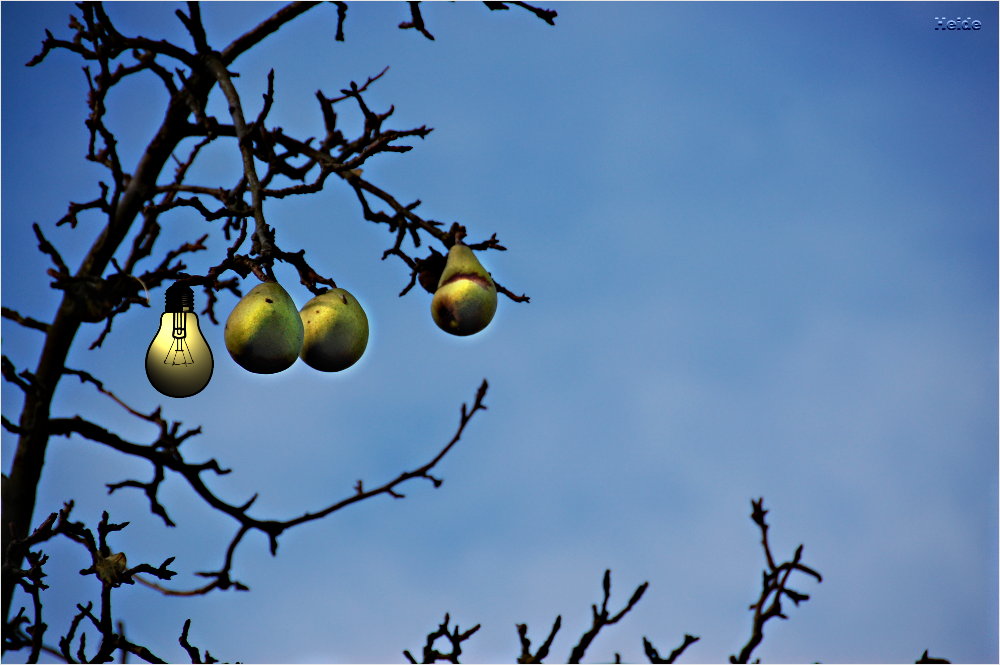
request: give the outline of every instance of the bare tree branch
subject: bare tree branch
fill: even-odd
[[[398,27],[401,29],[415,29],[428,39],[433,41],[436,38],[426,29],[419,7],[420,2],[408,2],[411,13],[411,20],[409,21],[400,23]]]
[[[561,626],[561,615],[558,615],[555,620],[548,636],[535,653],[531,653],[531,643],[527,636],[527,624],[517,624],[517,630],[521,646],[521,653],[517,661],[519,663],[541,663],[548,655],[553,641]]]
[[[38,321],[30,317],[24,316],[12,309],[7,307],[2,307],[2,317],[12,320],[25,327],[48,333],[49,328],[49,324]]]
[[[654,646],[647,638],[643,637],[643,645],[645,654],[651,663],[674,663],[679,656],[692,644],[698,641],[701,638],[689,634],[685,634],[681,645],[674,649],[666,658],[662,658]]]
[[[608,610],[608,603],[610,599],[611,580],[610,571],[606,569],[602,583],[603,593],[603,598],[600,609],[595,605],[592,606],[592,626],[584,634],[571,652],[567,663],[580,663],[588,647],[604,627],[615,624],[629,612],[641,598],[648,587],[648,582],[644,582],[636,588],[628,602],[623,608],[612,616]]]
[[[410,663],[431,663],[442,662],[459,663],[459,657],[462,652],[462,643],[467,640],[480,629],[480,624],[476,625],[466,631],[461,631],[457,623],[453,628],[449,628],[450,616],[446,613],[444,619],[436,631],[429,633],[422,651],[422,659],[418,662],[407,649],[403,653]],[[436,649],[435,644],[440,639],[446,639],[451,647],[451,651],[443,652]]]
[[[69,516],[74,504],[70,501],[57,513],[52,513],[26,540],[12,541],[11,547],[18,550],[33,566],[27,571],[16,571],[15,576],[19,585],[26,590],[35,602],[35,620],[29,631],[32,651],[28,662],[36,662],[41,652],[60,655],[68,662],[75,662],[70,650],[81,622],[87,620],[100,633],[101,641],[97,652],[92,658],[93,662],[108,662],[115,651],[133,654],[148,662],[160,663],[164,662],[147,648],[130,642],[125,637],[119,620],[117,632],[114,627],[112,607],[112,590],[123,584],[134,584],[132,576],[140,572],[164,579],[172,577],[175,573],[166,567],[174,560],[170,557],[157,567],[144,563],[128,568],[124,553],[113,553],[107,543],[108,534],[123,530],[128,524],[112,524],[106,511],[99,524],[97,536],[82,523],[70,521]],[[59,651],[42,643],[42,636],[46,627],[42,620],[42,606],[37,593],[47,587],[40,581],[45,575],[42,568],[49,558],[32,548],[60,535],[82,545],[91,557],[92,565],[80,571],[81,575],[94,575],[101,583],[100,617],[93,613],[93,603],[77,606],[78,612],[72,621],[68,631],[59,641]],[[13,621],[5,624],[5,648],[20,648],[26,637],[19,627],[23,622],[23,609]],[[88,663],[86,633],[80,633],[75,660]]]
[[[5,648],[28,649],[31,661],[45,653],[71,660],[109,661],[115,653],[163,663],[159,656],[125,638],[122,622],[113,620],[113,591],[123,584],[138,582],[172,595],[199,595],[214,590],[248,588],[232,578],[234,553],[249,531],[266,533],[273,554],[280,534],[291,527],[318,520],[352,504],[381,495],[402,499],[402,485],[420,477],[439,487],[443,481],[435,468],[460,440],[474,414],[483,409],[487,383],[483,381],[471,406],[463,404],[456,433],[428,462],[368,490],[360,480],[346,498],[286,520],[261,519],[251,513],[257,495],[242,503],[231,503],[212,493],[207,476],[230,473],[215,460],[187,461],[182,444],[202,431],[165,418],[159,408],[147,413],[130,406],[89,371],[65,367],[82,323],[101,323],[104,327],[90,348],[97,348],[111,333],[114,319],[136,305],[149,306],[149,291],[172,280],[203,287],[208,297],[204,312],[216,323],[215,308],[221,290],[240,296],[240,277],[270,278],[273,260],[294,265],[303,284],[315,293],[336,282],[306,261],[304,250],[281,248],[264,216],[264,199],[314,193],[331,182],[343,182],[359,196],[365,219],[388,225],[393,245],[384,256],[397,255],[406,265],[413,283],[436,262],[408,255],[429,238],[450,247],[451,237],[436,220],[425,220],[414,212],[420,200],[406,205],[364,178],[362,167],[382,153],[402,154],[412,149],[411,140],[430,135],[428,126],[394,130],[387,125],[395,109],[373,110],[364,95],[385,71],[342,89],[338,98],[317,93],[326,134],[320,140],[296,138],[266,124],[274,99],[274,72],[269,73],[263,107],[252,123],[246,120],[231,68],[237,58],[319,3],[290,2],[218,51],[210,43],[201,19],[202,5],[192,2],[175,14],[190,36],[192,47],[121,32],[101,3],[81,3],[70,20],[68,38],[56,38],[49,30],[30,66],[38,65],[54,50],[70,51],[86,61],[88,139],[84,157],[108,171],[84,202],[71,202],[55,225],[61,233],[88,233],[90,245],[76,270],[71,269],[37,222],[32,226],[40,250],[51,259],[51,287],[65,292],[49,324],[3,307],[3,317],[46,334],[43,349],[33,370],[17,370],[12,360],[3,358],[3,377],[26,392],[18,423],[2,418],[3,427],[19,437],[8,477],[4,477],[3,588],[5,618],[9,617],[15,586],[30,600],[33,611],[24,608],[5,621]],[[128,565],[124,552],[112,552],[108,540],[127,525],[111,523],[106,513],[94,531],[69,519],[70,503],[29,534],[48,443],[52,435],[85,440],[149,462],[153,471],[149,480],[129,479],[107,485],[109,493],[128,488],[144,491],[152,515],[174,525],[158,490],[171,474],[181,477],[207,507],[231,516],[238,525],[219,570],[200,573],[208,582],[194,591],[173,591],[160,584],[172,576],[169,557],[161,564]],[[92,564],[81,572],[100,581],[99,601],[82,603],[57,647],[45,646],[41,596],[45,553],[33,548],[59,535],[87,549]],[[117,85],[138,76],[154,77],[170,96],[160,124],[134,164],[126,164],[109,109]],[[52,415],[52,403],[61,379],[73,375],[156,429],[146,442],[131,441],[88,417]],[[208,232],[165,252],[159,245],[162,215],[180,209],[193,210],[233,242],[218,263],[203,274],[188,274],[187,255],[209,250]],[[245,167],[233,183],[187,182],[203,148],[218,140],[234,140]],[[340,103],[362,115],[365,124],[358,135],[348,138],[336,125]],[[229,104],[230,117],[221,122],[209,109],[208,99],[216,84]],[[213,662],[189,644],[187,623],[179,641],[192,660]],[[410,4],[412,27],[431,39],[417,3]],[[337,40],[343,40],[347,5],[337,1]],[[448,630],[458,640],[454,654],[473,631]],[[480,249],[505,249],[493,234]],[[528,301],[498,286],[511,300]],[[249,232],[247,220],[253,216],[255,228]]]
[[[928,663],[926,664],[935,663],[939,664],[942,663],[948,663],[952,662],[946,659],[931,657],[928,652],[928,650],[925,650],[919,659],[914,662],[919,663]]]
[[[554,20],[558,15],[556,11],[537,7],[524,2],[483,2],[490,10],[509,10],[508,5],[513,5],[524,9],[530,12],[550,25],[555,25]]]
[[[814,577],[818,582],[822,582],[821,574],[801,563],[803,545],[797,548],[791,560],[776,565],[768,540],[768,525],[765,520],[767,511],[763,509],[763,498],[752,500],[752,508],[751,518],[761,531],[761,541],[768,569],[763,571],[762,588],[759,598],[750,608],[753,612],[753,619],[751,636],[738,655],[730,656],[730,663],[748,663],[754,649],[763,641],[763,628],[768,621],[776,617],[787,619],[782,610],[781,601],[783,597],[789,598],[796,605],[810,597],[787,587],[788,581],[792,572],[799,571]]]
[[[205,649],[204,656],[202,656],[198,649],[190,644],[188,640],[189,631],[191,624],[191,620],[187,619],[184,624],[179,642],[188,654],[192,663],[214,663],[219,662]]]

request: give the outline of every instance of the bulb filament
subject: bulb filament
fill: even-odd
[[[186,317],[184,312],[173,312],[173,329],[172,331],[173,343],[168,351],[164,360],[164,364],[179,365],[184,365],[195,364],[189,347],[186,341],[187,334],[186,327]]]

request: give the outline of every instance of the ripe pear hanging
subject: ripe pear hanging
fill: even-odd
[[[227,319],[224,332],[225,344],[231,356],[243,368],[253,373],[268,374],[280,372],[291,366],[298,357],[304,338],[303,325],[294,302],[287,292],[276,282],[265,282],[256,286],[240,300]]]
[[[357,362],[365,351],[369,335],[368,319],[363,309],[354,296],[344,289],[336,288],[325,292],[309,300],[299,312],[304,328],[304,339],[300,353],[301,359],[309,366],[320,371],[333,372],[344,370]]]
[[[455,244],[449,251],[445,267],[432,300],[431,309],[433,320],[444,331],[454,335],[465,336],[474,334],[484,329],[492,319],[497,309],[497,291],[490,274],[485,270],[469,247],[462,244]]]

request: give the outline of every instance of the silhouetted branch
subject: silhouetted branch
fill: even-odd
[[[420,2],[408,2],[411,13],[411,21],[399,23],[399,29],[415,29],[428,39],[433,41],[436,38],[426,29],[419,7]]]
[[[0,311],[2,311],[2,317],[9,319],[25,327],[48,333],[49,328],[49,324],[38,321],[30,317],[24,316],[12,309],[7,307],[1,307]]]
[[[648,587],[648,582],[644,582],[636,588],[628,602],[623,608],[613,615],[608,610],[608,603],[610,599],[611,582],[610,571],[606,569],[602,583],[603,597],[600,609],[596,605],[592,605],[592,626],[581,636],[580,640],[572,650],[569,657],[568,663],[579,663],[585,654],[586,650],[604,627],[615,624],[629,612],[641,598]]]
[[[679,656],[692,644],[698,641],[701,638],[689,634],[685,634],[681,645],[674,649],[666,658],[662,658],[651,642],[645,636],[643,639],[644,652],[651,663],[674,663]]]
[[[230,577],[233,561],[233,556],[237,547],[246,533],[251,529],[247,526],[241,526],[237,533],[228,546],[223,567],[218,571],[196,573],[199,577],[211,578],[212,582],[198,588],[187,590],[171,589],[140,577],[134,578],[140,583],[156,590],[164,595],[175,596],[193,596],[204,595],[216,589],[225,590],[232,588],[238,591],[248,591],[249,587],[238,581],[234,580]],[[243,506],[244,510],[249,509],[256,498],[255,494],[252,499]]]
[[[110,204],[107,199],[108,193],[108,188],[105,183],[99,182],[98,184],[102,192],[101,196],[89,202],[81,203],[70,202],[67,214],[62,218],[56,222],[56,226],[60,226],[64,224],[69,224],[74,229],[78,222],[78,214],[84,210],[98,209],[107,214],[110,212]]]
[[[170,470],[182,476],[193,490],[210,506],[234,518],[241,526],[229,547],[223,570],[202,575],[215,578],[214,582],[195,590],[179,592],[163,588],[158,585],[148,585],[171,595],[198,595],[233,586],[245,589],[243,585],[233,583],[229,577],[233,552],[249,529],[259,531],[268,536],[272,555],[276,553],[280,534],[294,526],[321,519],[348,506],[383,494],[397,499],[405,497],[397,488],[408,481],[417,478],[429,480],[436,488],[444,481],[430,472],[458,442],[475,413],[487,408],[483,401],[489,384],[484,380],[477,391],[471,410],[466,404],[462,404],[458,428],[454,435],[434,457],[422,466],[402,473],[390,481],[371,489],[365,489],[361,479],[357,482],[354,493],[343,499],[315,512],[308,512],[289,520],[263,520],[250,516],[248,512],[256,499],[256,495],[242,505],[235,505],[222,500],[211,491],[201,477],[202,472],[209,470],[221,475],[230,471],[220,468],[215,460],[195,465],[184,460],[178,448],[180,442],[199,430],[190,430],[183,434],[178,434],[179,422],[168,427],[165,421],[159,419],[160,436],[154,444],[145,445],[129,442],[106,430],[77,416],[70,419],[53,419],[51,423],[53,434],[63,435],[76,434],[134,456],[145,458],[154,465],[154,479],[150,482],[126,481],[108,486],[111,491],[125,487],[142,488],[150,499],[152,512],[171,524],[168,518],[156,511],[164,509],[155,498],[164,470]]]
[[[347,2],[336,1],[332,3],[337,7],[337,27],[335,37],[336,41],[345,41],[344,32],[344,24],[346,19],[347,9]]]
[[[43,565],[49,560],[45,553],[26,551],[25,558],[29,564],[29,569],[19,572],[18,585],[27,592],[31,599],[33,611],[33,621],[29,624],[25,612],[25,608],[21,608],[17,614],[4,631],[4,650],[12,649],[16,650],[29,645],[31,649],[27,662],[37,662],[44,647],[43,638],[48,626],[42,621],[42,610],[41,592],[49,587],[42,581],[45,576]]]
[[[556,11],[537,7],[524,2],[483,2],[490,10],[509,10],[508,5],[513,5],[524,9],[530,12],[550,25],[555,25],[554,20],[558,15]]]
[[[2,375],[5,380],[18,386],[23,392],[28,393],[33,390],[33,379],[31,374],[25,370],[20,373],[18,373],[11,360],[5,355],[0,358],[0,368],[2,368]]]
[[[767,621],[776,617],[787,619],[782,610],[781,599],[787,596],[796,605],[803,601],[808,600],[809,596],[788,588],[787,583],[792,572],[799,571],[814,577],[818,582],[822,582],[822,577],[818,572],[801,563],[803,546],[799,545],[791,560],[776,565],[768,540],[768,525],[765,520],[767,511],[763,509],[763,499],[752,500],[752,510],[751,517],[761,530],[761,541],[768,567],[763,572],[762,588],[759,600],[749,607],[754,612],[751,636],[738,655],[730,656],[730,663],[748,663],[753,651],[763,639],[763,628]]]
[[[319,2],[292,2],[277,11],[270,17],[239,37],[223,50],[221,54],[223,64],[227,66],[233,62],[236,58],[291,21],[319,4]]]
[[[203,657],[198,649],[190,644],[188,637],[191,624],[191,620],[187,619],[184,624],[179,642],[187,653],[192,663],[215,663],[219,661],[212,657],[206,649]]]
[[[359,481],[347,498],[288,520],[260,519],[250,513],[257,495],[242,503],[229,503],[212,492],[205,475],[230,473],[215,460],[187,461],[181,444],[201,431],[164,418],[159,408],[147,413],[129,406],[90,372],[65,366],[82,323],[102,323],[104,328],[89,348],[98,348],[111,333],[114,319],[134,305],[150,306],[149,291],[173,280],[204,288],[208,299],[203,311],[216,324],[215,307],[221,290],[240,296],[240,278],[270,279],[274,260],[295,266],[301,281],[313,294],[336,283],[306,261],[305,250],[282,248],[264,217],[264,200],[318,192],[330,182],[342,181],[358,194],[366,220],[388,224],[392,246],[386,255],[397,255],[410,270],[430,267],[408,255],[429,238],[449,242],[440,222],[423,219],[414,212],[420,200],[405,205],[365,178],[361,168],[380,154],[411,151],[410,140],[429,136],[430,127],[389,128],[393,107],[380,111],[369,106],[364,94],[386,71],[342,89],[340,97],[328,98],[317,92],[326,135],[319,139],[294,137],[266,124],[274,101],[273,72],[269,73],[262,108],[251,124],[247,122],[230,68],[237,58],[319,3],[295,2],[285,5],[220,50],[211,45],[201,19],[202,5],[192,2],[174,14],[192,39],[189,46],[120,32],[101,3],[81,3],[70,20],[68,38],[56,38],[49,30],[30,66],[40,64],[52,50],[66,50],[86,60],[87,109],[85,158],[108,171],[84,202],[70,202],[56,225],[60,233],[92,233],[78,269],[72,271],[37,223],[32,226],[40,250],[51,259],[51,287],[65,292],[49,324],[3,307],[3,317],[47,335],[35,371],[17,370],[12,360],[3,358],[3,377],[26,392],[19,422],[2,418],[3,427],[19,437],[9,476],[4,478],[3,577],[4,614],[9,618],[14,588],[21,588],[34,609],[34,617],[26,607],[7,622],[5,646],[30,649],[31,661],[47,652],[68,660],[108,660],[116,651],[152,662],[163,662],[146,648],[130,642],[112,620],[112,590],[137,581],[169,594],[194,595],[217,589],[247,589],[231,577],[234,554],[247,532],[266,533],[274,553],[279,535],[289,528],[321,518],[354,503],[381,495],[402,499],[401,486],[418,477],[440,486],[436,465],[457,443],[474,414],[485,407],[486,381],[481,384],[471,408],[463,403],[456,433],[428,462],[368,490]],[[85,440],[149,461],[153,472],[149,480],[129,479],[107,485],[109,493],[128,488],[143,490],[152,514],[174,525],[158,492],[171,473],[181,477],[208,507],[231,516],[238,524],[219,571],[200,573],[208,584],[188,592],[168,590],[159,583],[173,576],[169,563],[128,565],[123,552],[111,552],[106,540],[126,525],[110,523],[106,513],[94,531],[68,518],[71,502],[29,534],[47,443],[53,435]],[[92,564],[81,572],[101,580],[100,603],[81,603],[57,649],[44,646],[40,595],[45,555],[31,548],[58,535],[87,548]],[[155,77],[170,96],[161,123],[142,150],[120,150],[108,104],[118,83],[143,75]],[[133,441],[80,414],[68,417],[53,414],[53,398],[64,375],[75,376],[156,429],[146,442]],[[209,233],[162,252],[160,216],[174,210],[194,211],[234,243],[205,274],[187,274],[186,255],[209,250]],[[233,139],[245,166],[233,183],[187,182],[204,146]],[[342,103],[363,116],[364,127],[350,138],[338,129],[336,109]],[[209,94],[218,85],[231,112],[222,122],[209,110]],[[417,3],[410,4],[413,28],[430,37]],[[343,40],[347,3],[337,2],[337,40]],[[494,233],[480,248],[504,250]],[[189,648],[186,625],[180,642],[190,655],[202,656]],[[123,163],[122,156],[138,154],[135,165]],[[527,302],[527,296],[516,296],[497,285],[511,299]],[[555,13],[531,11],[548,22]],[[92,640],[96,629],[100,643],[87,645],[88,630]]]
[[[116,632],[112,618],[112,590],[123,584],[133,584],[132,575],[142,573],[162,579],[169,579],[176,573],[168,568],[174,557],[169,557],[159,567],[144,563],[128,568],[124,552],[113,553],[107,542],[109,534],[123,530],[128,523],[110,523],[108,513],[104,512],[97,528],[97,536],[82,523],[70,521],[69,516],[74,504],[68,501],[58,513],[51,513],[26,539],[12,541],[10,547],[20,552],[31,564],[31,569],[14,571],[16,582],[32,597],[34,608],[34,623],[25,629],[20,628],[26,622],[23,609],[10,621],[5,624],[5,648],[17,649],[29,643],[31,647],[29,662],[36,662],[41,652],[60,655],[68,662],[108,662],[115,651],[128,652],[150,662],[164,662],[145,647],[131,643],[125,638],[120,621]],[[83,546],[91,557],[92,565],[80,571],[80,575],[94,575],[101,582],[101,600],[99,615],[95,615],[93,602],[77,606],[78,611],[71,622],[68,631],[59,639],[59,650],[44,645],[42,639],[46,626],[42,620],[42,605],[38,592],[48,587],[41,581],[45,576],[42,566],[49,560],[47,556],[33,548],[60,535]],[[97,653],[90,658],[87,654],[86,633],[81,633],[77,641],[76,634],[83,621],[87,621],[99,632],[101,639]],[[70,650],[74,641],[78,644],[75,659]]]
[[[32,228],[38,241],[38,247],[40,251],[48,255],[55,266],[55,271],[50,270],[48,273],[57,279],[70,276],[70,271],[60,254],[50,242],[46,239],[37,223],[33,223]]]
[[[450,616],[446,613],[443,621],[436,631],[429,633],[422,651],[422,659],[418,662],[409,651],[405,649],[403,653],[410,663],[430,663],[443,662],[459,663],[459,657],[462,651],[462,643],[467,640],[480,629],[479,623],[463,633],[457,624],[451,630],[448,626],[450,622]],[[448,652],[439,651],[435,646],[436,641],[443,638],[447,640],[451,648]]]
[[[917,663],[949,663],[952,662],[946,659],[937,658],[929,656],[928,650],[925,650],[919,659],[914,662]]]
[[[527,624],[518,624],[517,629],[521,647],[521,653],[517,661],[519,663],[541,663],[548,654],[554,639],[561,626],[561,614],[555,620],[548,636],[535,653],[531,653],[531,643],[527,636]]]

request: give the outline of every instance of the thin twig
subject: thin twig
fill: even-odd
[[[399,29],[415,29],[428,39],[433,41],[436,38],[426,29],[419,6],[420,2],[408,2],[411,13],[411,20],[399,24]]]
[[[788,618],[783,614],[781,602],[783,597],[789,598],[796,606],[810,597],[787,587],[791,572],[798,571],[805,573],[822,582],[821,574],[801,563],[803,545],[797,548],[791,560],[776,565],[768,539],[769,526],[766,522],[766,515],[768,511],[763,508],[763,498],[752,500],[752,509],[751,518],[761,531],[761,542],[768,568],[763,572],[761,593],[758,599],[750,608],[753,612],[751,636],[738,655],[730,656],[730,663],[748,663],[755,648],[760,644],[764,637],[763,630],[766,623],[773,618]]]
[[[596,605],[592,605],[592,625],[583,635],[571,651],[568,663],[579,663],[585,654],[586,650],[604,627],[615,624],[625,616],[638,602],[648,587],[648,582],[644,582],[637,587],[627,603],[623,608],[612,616],[608,610],[608,603],[610,599],[611,585],[610,570],[606,570],[602,581],[603,597],[600,609]]]

